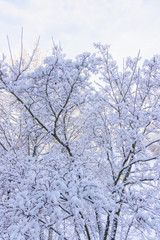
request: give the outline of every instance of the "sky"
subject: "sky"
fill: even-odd
[[[11,47],[13,52],[17,50],[20,46],[21,30],[23,26],[24,35],[23,39],[24,43],[24,48],[29,51],[33,48],[39,36],[40,36],[40,49],[50,53],[53,45],[52,40],[53,37],[55,43],[61,42],[61,45],[68,58],[73,58],[78,54],[88,51],[94,52],[93,43],[99,43],[111,45],[110,51],[113,56],[118,62],[122,62],[127,56],[136,57],[140,49],[142,58],[150,58],[155,54],[160,54],[160,0],[0,0],[0,54],[8,54],[7,35],[9,36]]]

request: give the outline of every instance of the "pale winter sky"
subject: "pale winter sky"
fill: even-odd
[[[150,58],[154,54],[160,54],[160,0],[0,0],[0,53],[8,54],[6,36],[8,33],[13,51],[15,51],[20,45],[20,39],[21,29],[23,26],[24,32],[24,45],[26,49],[30,49],[35,43],[40,34],[40,48],[43,50],[50,51],[52,47],[51,36],[57,44],[59,40],[63,48],[68,57],[73,57],[78,54],[87,51],[94,51],[93,42],[99,42],[111,45],[111,52],[117,61],[122,61],[124,57],[131,56],[135,57],[140,49],[142,58]]]

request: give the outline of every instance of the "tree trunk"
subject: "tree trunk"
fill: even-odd
[[[111,237],[110,240],[115,240],[117,230],[118,224],[118,218],[120,214],[120,207],[119,209],[115,214],[115,216],[113,220],[113,224],[111,233]]]
[[[108,233],[110,224],[110,214],[108,214],[107,219],[105,230],[103,240],[107,240]]]
[[[53,231],[50,227],[49,231],[48,240],[52,240],[53,238]]]

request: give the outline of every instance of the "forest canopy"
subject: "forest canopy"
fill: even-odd
[[[84,53],[73,59],[67,59],[60,46],[54,45],[52,55],[45,58],[41,65],[36,67],[32,65],[37,49],[37,45],[29,59],[25,59],[23,47],[19,58],[15,61],[10,50],[10,62],[4,56],[0,62],[0,163],[0,239],[21,240],[33,239],[38,240],[119,240],[145,240],[160,240],[160,193],[159,189],[160,177],[160,91],[160,56],[156,55],[151,59],[141,62],[140,53],[135,58],[127,57],[121,72],[109,51],[109,45],[95,44],[95,53]]]

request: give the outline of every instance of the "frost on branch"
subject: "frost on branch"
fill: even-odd
[[[143,240],[152,238],[156,240],[160,239],[159,224],[160,220],[159,185],[159,165],[160,119],[159,115],[160,57],[155,55],[151,60],[146,60],[143,65],[139,67],[140,55],[133,59],[128,57],[121,73],[117,65],[110,54],[108,45],[95,44],[96,54],[85,53],[77,56],[75,60],[67,59],[60,48],[54,45],[52,56],[46,57],[42,65],[31,71],[29,67],[36,52],[36,48],[28,62],[22,61],[24,55],[22,53],[20,59],[10,65],[6,61],[4,57],[0,63],[0,83],[1,99],[0,110],[1,114],[0,123],[0,149],[1,153],[0,162],[0,238],[13,240],[34,239],[46,240],[61,239],[86,239],[113,240],[120,239],[124,240],[131,239]]]

